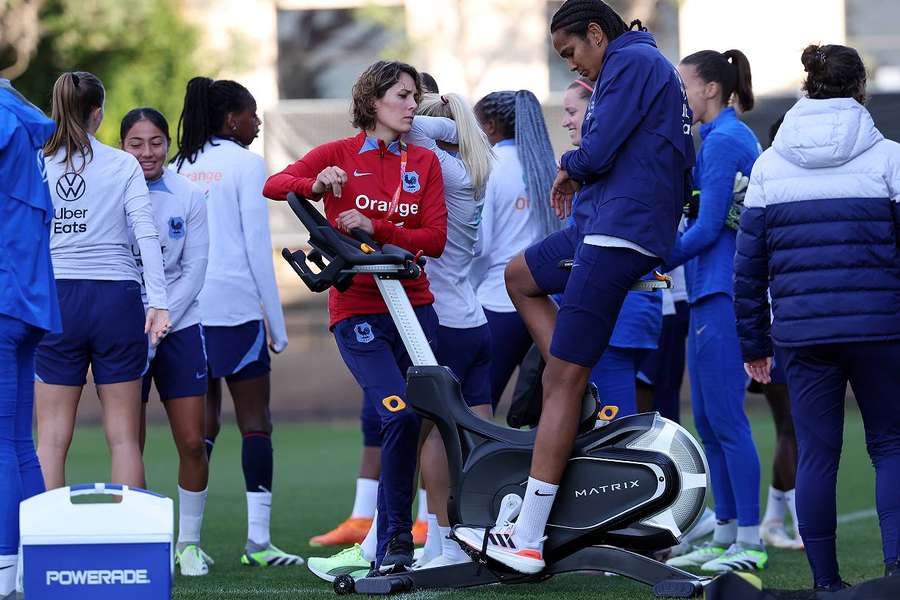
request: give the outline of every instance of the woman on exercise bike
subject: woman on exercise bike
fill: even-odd
[[[283,200],[292,192],[310,199],[323,200],[327,220],[346,233],[361,230],[380,244],[391,244],[432,257],[441,256],[447,237],[447,211],[444,201],[444,186],[440,164],[434,153],[400,138],[410,131],[421,94],[420,76],[412,66],[394,61],[380,61],[367,68],[352,87],[353,124],[360,129],[359,135],[321,145],[267,181],[263,192],[269,198]],[[382,461],[378,498],[378,545],[375,565],[383,572],[406,569],[412,565],[411,508],[413,498],[420,419],[405,402],[405,372],[411,363],[372,276],[356,275],[352,286],[343,293],[331,288],[329,299],[330,325],[344,361],[364,391],[368,402],[375,404],[382,422]],[[402,281],[428,340],[436,340],[438,324],[426,275],[414,280]]]
[[[456,527],[456,538],[479,551],[485,544],[487,556],[521,573],[535,573],[544,569],[543,547],[544,531],[576,434],[582,400],[591,370],[606,348],[625,296],[634,283],[665,260],[672,250],[690,169],[694,160],[690,110],[678,74],[657,48],[653,37],[634,22],[638,30],[633,32],[613,9],[599,0],[568,0],[555,14],[550,27],[554,47],[569,66],[597,84],[585,121],[581,148],[563,154],[551,199],[561,219],[569,215],[573,194],[580,192],[575,225],[553,234],[512,260],[506,272],[507,290],[546,360],[543,405],[523,506],[515,523],[498,523],[487,535],[482,527]],[[574,258],[574,265],[563,289],[547,282],[558,282],[559,261]],[[564,292],[559,312],[548,294]]]

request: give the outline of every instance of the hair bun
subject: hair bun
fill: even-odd
[[[823,46],[813,44],[806,47],[802,53],[801,60],[805,71],[810,74],[816,76],[821,75],[826,70],[826,58]]]

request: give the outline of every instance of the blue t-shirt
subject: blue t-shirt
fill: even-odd
[[[49,248],[50,226],[53,216],[53,207],[48,188],[43,157],[43,146],[55,129],[55,123],[15,91],[6,80],[0,80],[0,180],[3,184],[0,188],[0,313],[25,322],[35,327],[52,332],[61,331],[61,322]]]

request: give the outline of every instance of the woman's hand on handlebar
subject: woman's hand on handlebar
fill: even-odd
[[[367,217],[354,208],[343,212],[339,214],[336,220],[338,227],[345,232],[349,233],[354,229],[361,229],[370,236],[374,234],[374,227],[372,221]]]
[[[571,179],[565,170],[560,169],[552,186],[551,191],[551,204],[560,220],[566,218],[571,214],[572,201],[575,195],[580,189],[581,185],[577,182]]]
[[[348,179],[347,173],[341,168],[335,166],[325,167],[317,176],[316,180],[312,187],[312,192],[316,195],[316,199],[321,198],[329,189],[336,198],[341,198],[342,186],[347,183]]]

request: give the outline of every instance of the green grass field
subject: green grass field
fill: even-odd
[[[321,549],[313,550],[306,543],[312,535],[323,532],[345,518],[351,507],[360,447],[360,436],[356,425],[283,424],[276,427],[273,540],[281,548],[304,556],[323,555]],[[333,595],[330,585],[315,578],[305,567],[256,569],[241,566],[238,561],[247,532],[239,437],[233,425],[224,428],[213,455],[209,496],[203,530],[203,547],[216,561],[209,576],[194,578],[176,577],[174,597],[180,599],[247,598],[318,598]],[[855,582],[882,575],[881,547],[876,518],[865,512],[874,505],[874,476],[864,448],[862,426],[857,412],[848,413],[839,489],[839,512],[850,517],[839,528],[839,556],[844,579]],[[491,587],[464,591],[440,591],[411,594],[415,598],[513,598],[520,597],[603,600],[652,598],[648,588],[621,578],[570,575],[558,577],[540,585]],[[105,481],[108,476],[108,456],[100,427],[79,428],[69,459],[68,478],[70,482]],[[146,457],[148,484],[152,489],[176,498],[177,459],[167,426],[154,426],[149,429]],[[809,569],[803,553],[770,550],[770,569],[761,574],[765,587],[780,589],[810,588]],[[768,413],[763,410],[754,413],[752,421],[763,464],[763,490],[767,489],[774,431]]]

